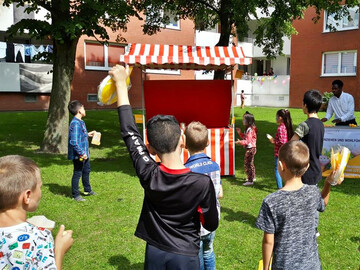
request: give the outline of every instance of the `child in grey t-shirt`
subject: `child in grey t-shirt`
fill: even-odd
[[[309,165],[309,151],[307,146],[301,141],[292,141],[283,145],[279,151],[279,162],[278,166],[280,175],[285,182],[284,187],[276,192],[269,195],[263,201],[256,224],[258,228],[264,231],[263,244],[263,256],[264,270],[269,270],[271,256],[273,254],[272,269],[291,270],[318,270],[322,269],[319,257],[315,233],[317,225],[317,212],[324,211],[329,199],[330,189],[330,185],[328,181],[332,178],[331,174],[326,181],[322,192],[315,186],[307,185],[302,183],[301,177],[307,169]]]

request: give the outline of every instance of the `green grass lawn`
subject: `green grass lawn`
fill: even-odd
[[[74,231],[74,245],[65,257],[64,270],[103,269],[143,269],[145,242],[133,236],[136,227],[142,204],[143,193],[120,135],[117,114],[115,110],[109,111],[88,111],[85,120],[89,130],[96,130],[102,132],[102,144],[98,146],[91,146],[91,183],[93,188],[100,196],[88,197],[86,202],[78,203],[71,199],[71,189],[72,163],[63,155],[53,155],[37,153],[43,135],[47,114],[43,112],[24,112],[0,113],[0,156],[11,154],[20,154],[34,159],[41,168],[43,184],[43,196],[38,210],[32,214],[43,215],[57,222],[55,233],[61,223]],[[224,197],[221,201],[222,211],[220,223],[214,243],[217,263],[217,269],[256,269],[261,256],[262,232],[254,226],[263,198],[277,189],[273,171],[273,147],[266,138],[265,133],[275,134],[277,126],[275,122],[276,108],[245,108],[255,115],[258,132],[258,151],[255,157],[257,181],[253,187],[243,187],[242,182],[246,177],[243,168],[243,160],[244,150],[237,146],[236,151],[236,176],[223,178]],[[346,179],[343,184],[332,189],[329,204],[325,212],[320,214],[320,224],[318,228],[321,235],[318,239],[320,255],[324,270],[358,269],[360,262],[359,250],[360,242],[360,216],[359,212],[360,202],[360,179]],[[291,109],[292,118],[295,126],[306,118],[300,109]],[[244,110],[236,108],[237,127],[240,123]],[[360,113],[356,112],[357,119],[360,119]]]

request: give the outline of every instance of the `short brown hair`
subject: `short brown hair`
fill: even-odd
[[[281,146],[279,150],[279,160],[285,163],[286,167],[290,170],[293,175],[298,176],[298,177],[303,175],[306,171],[309,163],[309,150],[306,144],[300,141],[290,141]]]
[[[40,170],[35,162],[25,157],[17,155],[9,155],[0,158],[0,211],[4,211],[12,208],[16,206],[19,197],[22,192],[28,189],[35,190],[37,184],[40,178]]]
[[[75,116],[79,111],[80,109],[83,105],[80,101],[76,100],[72,100],[74,101],[70,101],[68,105],[68,109],[71,114]]]
[[[193,121],[187,126],[185,131],[186,141],[186,146],[190,152],[196,152],[203,151],[206,147],[208,143],[208,131],[206,127],[206,126],[199,122]]]

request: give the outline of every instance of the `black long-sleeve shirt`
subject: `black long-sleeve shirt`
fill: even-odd
[[[156,163],[150,156],[140,135],[133,118],[131,106],[127,105],[123,105],[118,108],[119,118],[122,136],[128,149],[141,184],[144,189],[144,197],[142,209],[135,235],[150,244],[162,250],[169,252],[190,256],[197,256],[199,249],[199,240],[200,220],[206,230],[213,231],[218,227],[218,215],[216,205],[216,199],[214,187],[211,180],[208,176],[192,172],[188,169],[174,170],[167,168],[161,164]]]

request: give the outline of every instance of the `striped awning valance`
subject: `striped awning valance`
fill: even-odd
[[[126,47],[125,54],[120,56],[120,62],[132,65],[153,69],[185,69],[208,70],[214,70],[221,69],[238,64],[243,65],[248,65],[252,63],[252,58],[246,57],[242,48],[233,46],[229,47],[216,46],[212,47],[208,46],[194,46],[172,45],[148,44],[130,44]]]

